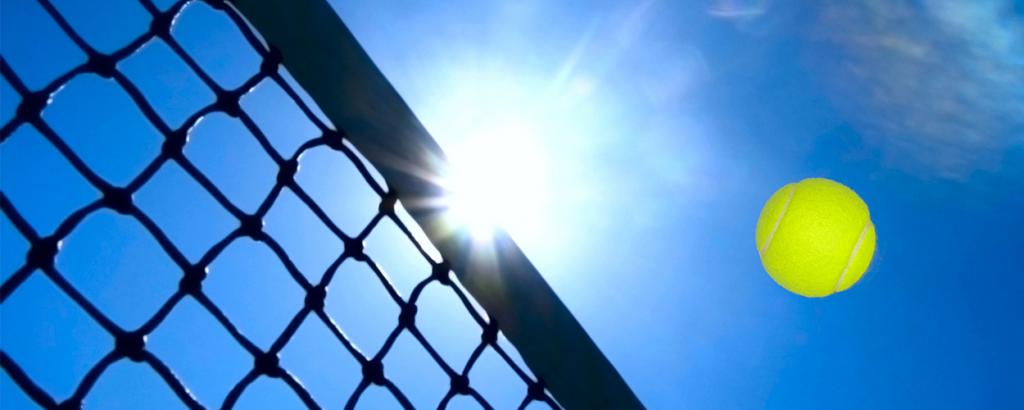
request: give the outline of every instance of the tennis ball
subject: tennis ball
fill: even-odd
[[[867,269],[873,257],[876,241],[875,230],[866,204],[853,190],[837,182],[821,178],[811,178],[783,186],[768,199],[758,219],[755,236],[757,247],[763,266],[774,281],[787,290],[806,297],[824,297],[847,289],[859,280]]]

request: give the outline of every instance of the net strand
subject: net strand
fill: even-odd
[[[279,355],[303,323],[315,317],[360,365],[364,375],[344,405],[354,409],[364,391],[375,385],[385,388],[403,408],[414,408],[413,403],[385,373],[383,361],[401,334],[409,333],[450,380],[450,387],[438,405],[443,408],[458,394],[470,397],[484,408],[493,408],[470,382],[470,371],[484,352],[491,348],[527,387],[520,408],[538,401],[556,409],[557,405],[545,391],[543,382],[530,376],[498,342],[497,323],[484,317],[453,279],[447,262],[435,260],[395,211],[397,195],[376,181],[369,168],[346,142],[343,130],[334,129],[319,118],[281,72],[281,52],[265,44],[232,5],[220,0],[205,0],[210,7],[225,14],[261,59],[260,70],[233,90],[223,89],[171,35],[175,20],[193,0],[179,0],[162,12],[151,0],[139,1],[151,18],[149,29],[112,53],[102,54],[87,42],[49,0],[37,1],[65,35],[86,55],[86,60],[33,92],[0,54],[0,74],[22,99],[13,118],[0,127],[0,143],[6,142],[22,125],[33,128],[101,195],[99,199],[71,212],[49,236],[40,236],[0,188],[0,211],[30,244],[25,263],[0,284],[0,304],[4,303],[32,274],[42,274],[113,338],[115,347],[89,368],[70,396],[59,403],[0,347],[0,367],[31,400],[45,408],[80,408],[94,385],[112,365],[124,359],[148,365],[189,409],[205,408],[171,368],[146,347],[146,337],[157,329],[181,301],[191,297],[253,358],[253,367],[233,385],[220,406],[229,408],[235,405],[248,386],[262,376],[281,379],[307,408],[321,407],[296,376],[280,366]],[[137,220],[182,273],[178,289],[136,330],[124,330],[69,282],[55,265],[61,242],[87,217],[106,208]],[[165,138],[159,154],[123,188],[112,185],[90,167],[43,118],[42,112],[59,89],[78,77],[93,74],[110,80],[125,92],[144,117]],[[306,292],[303,306],[265,352],[250,340],[201,288],[209,266],[232,242],[248,237],[266,246],[282,264],[292,280]],[[203,117],[220,112],[239,120],[279,170],[276,183],[252,215],[238,207],[183,153],[190,132]],[[133,202],[133,196],[169,163],[179,167],[237,221],[239,225],[192,263],[158,224]],[[341,326],[324,309],[327,289],[339,268],[346,263],[364,263],[400,310],[398,323],[376,354],[368,358],[346,334]],[[343,154],[381,201],[378,212],[356,236],[345,233],[294,179],[301,154],[323,146]],[[179,127],[169,126],[141,89],[116,65],[155,40],[166,44],[217,98],[185,118]],[[286,188],[345,246],[316,282],[312,284],[291,259],[282,245],[262,228],[262,220]],[[426,286],[437,283],[451,290],[481,330],[481,339],[460,372],[450,366],[416,326],[417,302]],[[281,89],[321,134],[302,144],[290,158],[280,154],[250,115],[240,105],[240,98],[268,79]],[[405,301],[382,268],[363,249],[362,241],[385,219],[392,222],[430,265],[433,271],[416,285]]]

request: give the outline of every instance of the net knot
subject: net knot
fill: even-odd
[[[27,263],[31,266],[44,269],[49,269],[53,267],[55,258],[59,248],[59,241],[51,237],[39,239],[33,243],[27,255]]]
[[[264,225],[262,219],[257,215],[245,215],[240,218],[240,222],[239,231],[241,235],[250,237],[255,240],[260,240],[264,231],[262,231]]]
[[[299,164],[296,159],[292,159],[284,162],[280,167],[277,177],[277,183],[282,186],[290,186],[294,181],[294,177],[299,168]]]
[[[217,101],[215,105],[217,109],[234,118],[241,116],[241,109],[239,102],[242,93],[238,91],[217,90]]]
[[[185,146],[188,140],[188,130],[184,128],[172,132],[167,134],[161,150],[162,150],[162,155],[167,158],[176,159],[181,158]]]
[[[364,379],[376,385],[384,385],[386,381],[384,374],[383,364],[378,358],[365,362],[362,368],[362,372]]]
[[[336,151],[341,151],[345,149],[343,142],[345,135],[342,131],[335,130],[331,129],[325,129],[321,138],[322,138],[323,142],[330,148]]]
[[[462,395],[466,395],[470,394],[469,380],[468,376],[464,375],[455,375],[451,377],[450,384],[451,391],[457,394]]]
[[[280,50],[273,46],[270,46],[268,51],[260,65],[260,73],[265,76],[270,76],[276,72],[283,59]]]
[[[115,344],[116,352],[121,355],[127,357],[133,361],[140,362],[144,360],[145,356],[145,350],[146,338],[143,334],[136,332],[126,332],[117,336]]]
[[[546,395],[545,392],[545,384],[542,379],[537,381],[530,383],[528,389],[528,398],[532,401],[544,401]]]
[[[186,294],[197,295],[201,292],[202,284],[206,277],[208,272],[206,267],[202,265],[192,265],[185,269],[185,273],[179,284],[179,289]]]
[[[347,256],[359,261],[366,261],[366,256],[364,252],[364,245],[363,241],[357,238],[346,238],[344,241],[345,248],[344,252]]]
[[[322,285],[317,285],[309,290],[305,298],[305,307],[311,311],[320,312],[324,307],[326,295],[326,288]]]
[[[433,264],[432,269],[431,276],[433,279],[446,286],[451,286],[450,269],[450,265],[446,262],[442,261],[442,262]]]
[[[256,356],[254,362],[255,370],[259,373],[270,377],[277,378],[283,375],[283,371],[279,364],[279,359],[277,355],[271,352],[265,352],[267,353],[262,353]]]
[[[75,398],[69,398],[69,399],[57,405],[56,410],[78,410],[82,409],[82,403],[79,399]]]
[[[498,331],[499,329],[496,320],[492,319],[487,323],[485,325],[482,334],[481,339],[484,344],[494,346],[497,342]]]
[[[394,215],[396,203],[397,203],[397,194],[392,190],[385,195],[382,199],[377,210],[381,213],[387,215]]]
[[[92,52],[86,65],[86,68],[104,78],[109,79],[113,77],[116,73],[116,60],[111,56]]]
[[[102,202],[104,206],[113,210],[121,214],[127,215],[132,213],[134,209],[132,194],[128,189],[124,188],[110,186],[103,189],[104,195]]]
[[[415,319],[418,309],[416,305],[412,303],[407,303],[402,306],[401,312],[399,316],[399,323],[401,327],[408,328],[413,328],[415,325]]]
[[[31,122],[39,119],[42,111],[48,103],[49,99],[49,95],[43,92],[36,92],[24,96],[17,109],[17,116],[27,122]]]
[[[171,11],[159,14],[154,17],[150,24],[150,32],[155,36],[164,39],[170,36],[170,31],[175,15],[173,8]]]

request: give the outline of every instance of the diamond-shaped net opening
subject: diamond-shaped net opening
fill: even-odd
[[[0,296],[4,325],[0,356],[5,407],[34,403],[45,408],[149,407],[163,400],[179,401],[189,408],[230,407],[237,405],[331,407],[443,407],[473,403],[484,408],[557,404],[506,345],[495,323],[479,310],[401,207],[394,193],[346,140],[345,131],[328,123],[282,67],[280,51],[269,48],[228,2],[182,0],[164,6],[145,0],[81,14],[95,4],[44,0],[5,4],[5,43],[0,65],[4,108],[0,144],[4,167],[0,198],[3,257]],[[223,40],[238,46],[206,46]],[[424,312],[426,300],[442,299]]]

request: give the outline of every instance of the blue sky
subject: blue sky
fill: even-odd
[[[496,135],[494,124],[516,124],[516,139],[532,147],[520,178],[542,189],[525,202],[532,211],[508,229],[649,408],[906,408],[1006,408],[1022,401],[1024,255],[1016,241],[1024,221],[1024,7],[1000,0],[954,5],[941,2],[824,1],[812,7],[789,1],[530,2],[456,2],[432,3],[332,2],[339,14],[441,145],[451,152]],[[854,188],[869,205],[879,238],[874,261],[861,283],[827,299],[805,299],[778,288],[761,268],[754,243],[754,226],[764,200],[785,183],[820,175]],[[65,241],[56,264],[73,284],[126,329],[141,324],[175,289],[179,273],[140,225],[109,210],[86,218]],[[114,342],[41,275],[35,275],[3,304],[1,346],[52,395],[62,399]],[[43,116],[96,173],[118,185],[129,181],[159,152],[162,138],[111,82],[86,75],[57,93]],[[266,346],[301,305],[302,294],[267,250],[242,239],[214,261],[206,291],[258,346]],[[50,233],[66,215],[99,196],[38,134],[24,126],[0,146],[1,190],[39,233]],[[182,302],[150,338],[148,347],[175,369],[204,403],[218,403],[252,361],[196,303]],[[275,180],[273,164],[235,119],[215,113],[196,126],[184,153],[243,210],[254,210]],[[179,168],[165,165],[134,198],[192,261],[237,224]],[[18,0],[0,10],[3,57],[33,90],[85,59],[32,2]],[[201,5],[193,5],[177,20],[174,35],[219,84],[234,88],[258,70],[258,61],[227,23]],[[173,125],[214,97],[163,45],[152,44],[117,66],[161,107],[159,115]],[[316,149],[304,155],[298,178],[343,230],[358,230],[374,214],[376,198],[337,153]],[[282,354],[282,363],[332,408],[348,397],[331,384],[356,385],[360,370],[322,327],[304,326]],[[399,311],[359,265],[342,265],[353,285],[333,285],[327,308],[364,351],[375,352]],[[264,222],[304,272],[324,270],[340,245],[292,196],[282,195]],[[461,362],[478,340],[478,331],[445,288],[428,288],[418,322],[443,356]],[[260,85],[241,101],[277,150],[288,155],[317,132],[273,85]],[[115,50],[148,27],[145,11],[132,2],[102,12],[62,0],[54,3],[101,52]],[[449,384],[414,342],[400,339],[390,375],[413,399],[432,404]],[[127,384],[173,409],[174,397],[151,370],[119,361],[86,398],[102,407],[133,407],[117,387]],[[376,256],[405,295],[428,265],[412,250],[392,247],[397,229],[383,228],[366,240],[368,253]],[[501,409],[521,399],[522,389],[492,357],[479,375],[485,396]],[[6,217],[0,220],[0,277],[6,279],[23,261],[26,245]],[[239,403],[298,403],[278,381],[262,378]],[[4,407],[20,408],[27,400],[4,374],[0,379]],[[18,96],[5,81],[0,88],[0,116],[5,123],[16,109]],[[260,277],[241,291],[219,273],[241,271]],[[381,407],[391,399],[380,391],[366,400]],[[199,334],[204,348],[191,347]]]

